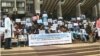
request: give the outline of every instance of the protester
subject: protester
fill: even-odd
[[[39,34],[45,34],[45,30],[43,25],[40,25],[39,29],[37,30],[39,30]]]
[[[87,32],[89,38],[89,42],[93,42],[94,40],[93,34],[94,34],[91,26],[91,22],[88,22],[88,24],[86,28],[86,32]]]
[[[98,34],[99,40],[100,38],[100,18],[98,18],[98,20],[96,22],[96,26]]]
[[[47,18],[48,20],[48,15],[46,11],[44,11],[43,16],[42,14],[43,22],[47,22],[48,21]]]
[[[71,32],[73,29],[73,24],[70,22],[68,22],[68,28]]]
[[[93,42],[94,39],[93,36],[94,35],[96,30],[93,28],[95,28],[94,25],[94,21],[92,25],[91,26],[91,21],[89,22],[88,23],[86,19],[82,20],[80,19],[82,18],[78,18],[76,21],[76,18],[72,18],[74,19],[69,21],[63,19],[62,17],[57,19],[52,18],[48,18],[48,15],[46,11],[45,10],[41,17],[40,18],[40,14],[34,15],[33,17],[29,17],[25,18],[25,22],[23,26],[22,27],[21,21],[22,23],[21,19],[20,22],[13,22],[15,23],[14,26],[15,27],[14,32],[15,37],[20,38],[18,35],[25,35],[25,34],[27,35],[27,39],[28,39],[28,35],[31,34],[45,34],[49,33],[47,34],[52,33],[63,33],[70,32],[72,36],[71,36],[73,41],[74,40],[76,39],[74,38],[78,39],[79,37],[82,41],[87,42],[88,42],[88,38],[89,36],[89,41]],[[11,26],[12,24],[11,19],[9,17],[5,17],[6,21],[5,19],[5,29],[6,27],[5,36],[5,49],[10,49],[11,47],[10,43],[11,45],[12,30]],[[96,22],[96,26],[99,38],[100,38],[100,18],[98,18],[98,20]],[[28,44],[28,41],[27,42]]]
[[[87,35],[86,31],[84,27],[81,27],[80,32],[81,32],[80,36],[82,41],[83,40],[85,42],[89,41],[87,39],[88,33]]]
[[[12,31],[12,22],[10,17],[8,16],[6,16],[5,19],[5,29],[6,27],[5,33],[5,37],[4,35],[5,41],[5,47],[3,48],[7,49],[11,49],[11,43]]]
[[[75,38],[78,38],[79,26],[79,24],[76,20],[73,24],[73,31],[75,32],[74,35]]]
[[[57,31],[60,33],[67,32],[69,30],[64,26],[63,25],[59,27],[61,28]]]

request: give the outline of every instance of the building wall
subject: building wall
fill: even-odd
[[[3,13],[8,13],[12,14],[14,11],[17,11],[18,14],[25,14],[26,6],[26,0],[7,0],[1,0],[1,8],[3,9],[1,9]],[[15,1],[16,1],[16,5],[15,2]],[[16,6],[16,10],[15,9]]]
[[[26,3],[26,11],[28,15],[33,15],[33,14],[35,10],[34,9],[34,5],[33,0],[27,0]]]

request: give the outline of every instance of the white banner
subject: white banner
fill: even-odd
[[[44,45],[57,44],[61,44],[68,43],[72,43],[71,34],[72,33],[52,33],[48,34],[33,34],[29,35],[29,46],[39,46]]]

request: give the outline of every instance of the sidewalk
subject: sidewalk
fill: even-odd
[[[30,47],[26,46],[28,47],[24,46],[26,47],[12,47],[12,49],[7,50],[3,48],[0,48],[1,50],[0,49],[1,53],[1,56],[99,56],[100,54],[100,42],[96,42],[94,43],[76,43],[68,44],[54,45],[39,46],[34,46]]]
[[[1,50],[0,51],[18,51],[31,50],[39,50],[52,49],[63,48],[67,48],[65,47],[70,48],[78,47],[89,46],[94,46],[92,45],[96,46],[94,45],[100,45],[100,42],[96,42],[94,43],[81,43],[71,44],[67,44],[57,45],[53,45],[41,46],[28,47],[12,47],[12,49],[5,50],[4,48],[0,48]]]

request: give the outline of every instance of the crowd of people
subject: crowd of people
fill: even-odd
[[[68,22],[66,18],[66,20],[61,17],[60,17],[57,19],[48,18],[47,14],[45,14],[40,18],[38,14],[38,16],[36,15],[32,17],[26,17],[22,19],[17,19],[14,21],[12,21],[10,17],[6,16],[4,16],[4,20],[5,19],[3,23],[2,21],[2,26],[4,22],[4,26],[5,30],[4,35],[2,35],[0,36],[2,40],[3,43],[5,39],[5,49],[9,48],[8,49],[11,47],[10,43],[11,45],[11,40],[12,38],[17,39],[21,38],[22,36],[26,37],[25,45],[28,45],[28,34],[45,34],[54,33],[58,33],[71,32],[72,34],[72,39],[73,41],[77,39],[79,39],[83,41],[84,42],[89,42],[87,41],[92,42],[93,42],[100,39],[100,17],[98,17],[96,21],[92,21],[88,19],[81,19],[80,17],[74,18],[73,18],[69,21]],[[3,37],[4,36],[4,39]]]

